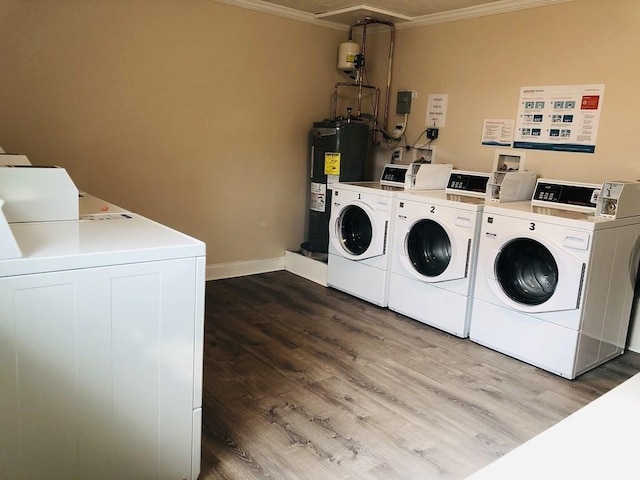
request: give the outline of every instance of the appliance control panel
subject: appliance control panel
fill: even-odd
[[[381,185],[394,186],[400,187],[404,186],[407,173],[409,166],[405,165],[386,164],[381,175],[380,182]]]
[[[532,204],[543,205],[559,208],[581,209],[588,210],[595,210],[599,194],[602,186],[599,184],[586,184],[574,182],[570,182],[556,181],[544,179],[538,179],[532,198]]]
[[[458,171],[454,170],[450,174],[446,188],[448,193],[467,194],[477,194],[483,197],[485,196],[487,184],[490,176],[489,173],[474,172]]]

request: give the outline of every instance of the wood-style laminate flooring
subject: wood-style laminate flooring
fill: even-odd
[[[201,480],[250,480],[254,479],[311,480],[374,480],[462,479],[511,450],[640,371],[640,354],[628,352],[571,382],[511,358],[332,289],[326,288],[285,271],[207,282],[205,330],[202,461]]]

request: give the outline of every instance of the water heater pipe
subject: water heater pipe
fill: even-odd
[[[383,119],[382,125],[384,126],[383,130],[388,130],[387,126],[389,113],[390,95],[392,72],[393,53],[395,38],[395,28],[393,23],[389,21],[376,19],[367,17],[363,20],[358,22],[350,27],[349,32],[349,40],[352,40],[354,28],[362,27],[362,32],[361,55],[365,58],[366,45],[367,25],[374,24],[382,24],[390,27],[390,40],[385,101]],[[355,83],[346,82],[341,82],[336,84],[334,91],[333,118],[335,118],[336,114],[338,90],[340,86],[358,87],[356,111],[356,117],[360,117],[362,113],[362,98],[363,89],[376,89],[376,100],[373,114],[377,124],[378,114],[378,106],[380,90],[376,87],[363,84],[363,76],[359,71]],[[364,67],[360,66],[359,70]]]

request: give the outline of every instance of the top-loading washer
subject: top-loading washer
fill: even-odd
[[[481,227],[470,331],[470,340],[570,379],[624,352],[638,264],[640,229],[640,217],[613,218],[596,215],[596,204],[601,185],[538,179],[532,201],[485,205]]]
[[[380,182],[341,182],[334,184],[329,229],[329,249],[327,275],[327,285],[383,307],[387,307],[388,299],[388,282],[395,196],[404,190],[406,169],[389,164],[383,172]],[[431,171],[431,182],[425,180],[424,185],[434,188],[443,189],[453,165],[445,164],[426,164],[421,167],[424,176]]]
[[[464,338],[468,336],[473,283],[480,221],[484,204],[485,190],[490,174],[484,173],[452,170],[445,190],[398,192],[395,202],[395,214],[391,265],[390,270],[388,307],[392,310],[424,323]]]

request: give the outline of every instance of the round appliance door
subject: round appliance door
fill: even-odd
[[[335,231],[331,239],[339,252],[347,258],[360,260],[384,254],[384,240],[386,233],[387,223],[379,220],[372,209],[362,202],[355,201],[345,205],[339,212],[333,227]]]
[[[505,303],[515,309],[525,312],[546,312],[575,309],[579,307],[580,295],[585,269],[584,263],[573,257],[566,251],[560,249],[550,242],[528,237],[509,238],[500,249],[490,252],[490,257],[487,263],[489,284],[496,295]]]
[[[403,235],[404,243],[400,257],[405,269],[418,279],[427,282],[436,282],[464,278],[467,274],[470,239],[458,233],[444,222],[426,218],[416,220]]]

